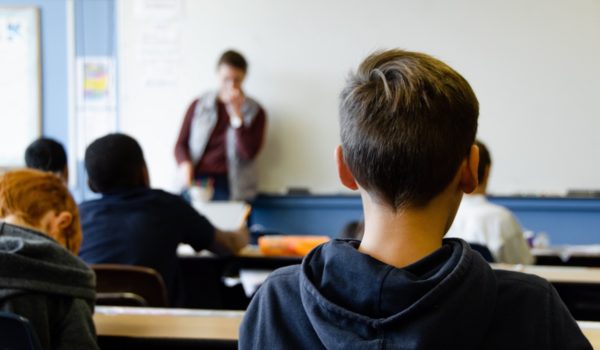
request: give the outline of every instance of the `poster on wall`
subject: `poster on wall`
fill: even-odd
[[[76,64],[77,90],[76,120],[77,128],[77,159],[83,160],[85,149],[92,141],[99,137],[117,130],[116,99],[116,86],[115,63],[114,58],[106,56],[82,56],[77,58]]]
[[[114,109],[116,104],[115,89],[114,64],[114,59],[109,57],[101,56],[97,57],[93,56],[85,56],[77,59],[78,102],[77,105],[78,109]]]
[[[0,168],[22,166],[24,162],[23,157],[24,151],[30,142],[41,135],[41,81],[39,13],[37,7],[0,7],[0,104],[2,111],[0,115]]]

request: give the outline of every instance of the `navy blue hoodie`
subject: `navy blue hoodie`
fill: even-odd
[[[408,267],[397,269],[361,253],[357,249],[359,242],[336,240],[320,246],[311,252],[300,265],[283,268],[274,272],[258,291],[247,311],[240,330],[239,349],[529,349],[592,349],[589,343],[551,285],[539,277],[510,271],[492,270],[488,264],[461,239],[446,239],[442,248]]]

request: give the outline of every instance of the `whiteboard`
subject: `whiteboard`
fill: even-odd
[[[338,96],[348,72],[374,49],[397,47],[429,53],[445,61],[464,75],[474,88],[481,105],[480,136],[489,146],[494,160],[490,188],[496,194],[533,193],[562,193],[571,188],[600,188],[600,102],[600,1],[594,0],[452,0],[373,0],[285,0],[186,0],[134,1],[120,0],[119,7],[120,128],[140,140],[146,154],[153,185],[172,189],[176,175],[173,147],[187,104],[200,93],[216,86],[214,65],[220,53],[229,48],[239,49],[249,60],[249,75],[245,86],[247,93],[262,102],[268,113],[268,135],[265,148],[259,158],[261,191],[281,192],[290,187],[305,187],[316,193],[336,193],[344,190],[337,180],[333,157],[334,146],[339,143],[337,112]]]
[[[24,162],[24,152],[27,146],[41,134],[41,87],[39,13],[36,7],[0,7],[0,167],[22,166]]]

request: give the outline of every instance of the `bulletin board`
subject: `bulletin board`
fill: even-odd
[[[20,166],[24,163],[23,157],[24,151],[29,143],[41,135],[41,81],[40,46],[40,19],[38,7],[10,7],[0,6],[0,167],[5,168]]]

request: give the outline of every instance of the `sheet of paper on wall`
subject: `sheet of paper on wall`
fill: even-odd
[[[213,202],[193,201],[192,206],[212,223],[216,227],[223,230],[237,230],[245,222],[249,206],[247,203],[243,202],[230,201],[218,202]]]
[[[98,110],[116,110],[116,94],[115,63],[113,58],[106,56],[83,56],[77,58],[76,64],[77,68],[76,72],[77,76],[77,108],[89,110],[91,109]]]
[[[11,7],[1,6],[0,11],[0,105],[2,109],[0,116],[0,139],[3,145],[0,149],[0,167],[23,166],[23,154],[28,144],[40,135],[41,130],[40,69],[39,40],[39,13],[35,7]]]
[[[134,16],[139,19],[152,19],[156,20],[159,19],[163,20],[174,19],[178,19],[183,13],[183,5],[182,0],[134,0]]]

